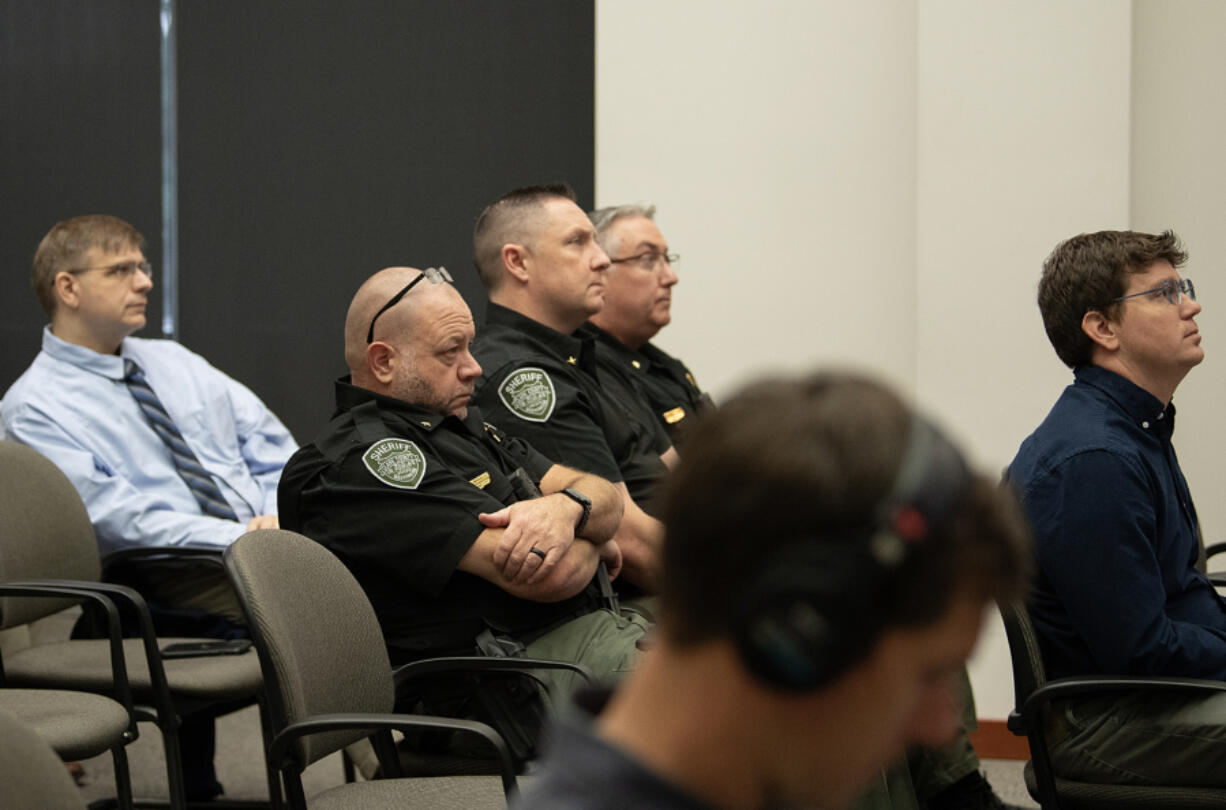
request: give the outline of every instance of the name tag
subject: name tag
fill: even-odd
[[[683,407],[678,407],[663,413],[663,417],[666,423],[670,424],[674,424],[685,418],[686,413]]]

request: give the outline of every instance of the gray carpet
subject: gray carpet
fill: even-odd
[[[225,788],[225,797],[235,799],[266,800],[268,796],[259,720],[258,707],[252,706],[218,719],[217,728],[217,754],[215,762],[219,780]],[[139,739],[127,747],[134,794],[137,798],[163,799],[167,797],[165,762],[160,734],[155,726],[149,723],[141,723]],[[110,754],[84,761],[86,776],[82,791],[87,801],[114,796],[113,766]],[[303,778],[305,791],[308,797],[344,781],[340,756],[336,754],[319,761],[308,769]]]
[[[1024,762],[1009,760],[982,760],[983,770],[998,796],[1006,803],[1017,807],[1037,809],[1041,806],[1029,796],[1023,778]]]
[[[226,797],[234,799],[267,799],[267,789],[264,774],[258,710],[253,706],[218,720],[216,764],[220,781],[226,789]],[[141,737],[128,748],[135,795],[142,798],[166,798],[164,762],[158,730],[150,724],[141,724]],[[999,796],[1007,803],[1023,808],[1039,808],[1027,794],[1022,778],[1023,762],[986,759],[983,763],[984,770]],[[82,792],[88,801],[114,795],[113,771],[109,755],[85,761],[86,777]],[[309,768],[304,775],[304,785],[308,797],[343,781],[341,761],[338,754],[322,760]]]

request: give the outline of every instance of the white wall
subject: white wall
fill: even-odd
[[[1136,0],[1134,16],[1133,133],[1131,220],[1133,227],[1154,232],[1171,227],[1182,237],[1191,256],[1183,272],[1194,281],[1205,310],[1198,319],[1207,359],[1189,374],[1173,399],[1178,410],[1175,445],[1195,501],[1207,542],[1226,541],[1226,501],[1221,497],[1225,446],[1219,409],[1226,398],[1226,380],[1223,375],[1226,344],[1221,341],[1226,283],[1221,269],[1226,252],[1226,163],[1222,156],[1226,130],[1226,4],[1213,0]]]
[[[682,0],[599,0],[597,4],[597,203],[655,202],[663,234],[683,256],[672,324],[660,337],[718,395],[769,368],[801,369],[825,362],[862,367],[884,376],[938,415],[984,469],[995,475],[1041,418],[1069,377],[1046,342],[1033,298],[1041,261],[1057,241],[1083,230],[1129,226],[1132,3],[1118,0],[979,2],[960,0],[689,2]],[[1011,677],[1004,643],[995,622],[971,666],[981,717],[1004,718],[1011,707]]]
[[[919,165],[917,281],[917,398],[963,437],[970,452],[987,471],[996,475],[1011,459],[1022,439],[1039,423],[1071,376],[1047,342],[1034,297],[1042,260],[1058,241],[1083,231],[1128,227],[1130,7],[1116,0],[1069,3],[1052,0],[1011,4],[947,0],[921,3],[919,19]],[[980,717],[1004,718],[1012,707],[1012,680],[1007,645],[998,617],[991,613],[989,628],[970,667]]]
[[[805,0],[766,3],[603,0],[597,3],[597,203],[656,202],[658,221],[671,247],[682,255],[671,325],[660,342],[686,360],[700,382],[716,394],[769,369],[801,369],[832,362],[868,367],[908,388],[915,375],[915,90],[915,22],[913,2],[815,3]]]

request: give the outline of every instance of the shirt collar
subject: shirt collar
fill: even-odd
[[[124,358],[128,356],[127,350],[129,343],[126,339],[121,343],[119,355],[102,354],[83,346],[67,342],[52,333],[50,325],[44,327],[42,339],[42,351],[54,358],[78,368],[114,380],[124,380]]]
[[[429,433],[447,422],[464,424],[471,430],[480,432],[482,423],[479,410],[470,404],[463,421],[455,417],[441,415],[416,405],[363,388],[352,384],[350,375],[345,375],[335,381],[335,397],[338,411],[348,411],[367,402],[375,401],[381,413],[389,413],[400,419],[413,423]]]
[[[1088,365],[1075,368],[1074,374],[1077,381],[1102,391],[1125,411],[1133,423],[1142,429],[1169,437],[1173,431],[1176,410],[1173,402],[1164,407],[1158,398],[1118,373],[1098,366]]]
[[[522,333],[545,345],[553,353],[574,365],[582,355],[583,338],[579,334],[569,335],[557,331],[520,313],[489,301],[486,314],[486,323],[506,326]],[[574,362],[570,361],[571,357],[576,358]]]
[[[611,334],[592,323],[588,322],[584,324],[576,334],[593,338],[613,351],[622,365],[628,365],[637,371],[646,372],[652,364],[651,360],[644,354],[628,346]]]

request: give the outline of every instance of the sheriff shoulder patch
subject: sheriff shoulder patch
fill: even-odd
[[[424,454],[414,442],[402,439],[386,438],[371,445],[362,456],[363,463],[375,478],[390,486],[403,489],[416,489],[424,477],[426,466]]]
[[[507,376],[498,389],[499,397],[508,410],[524,420],[543,423],[549,420],[556,403],[556,394],[552,381],[547,373],[540,368],[526,367],[518,370]]]

